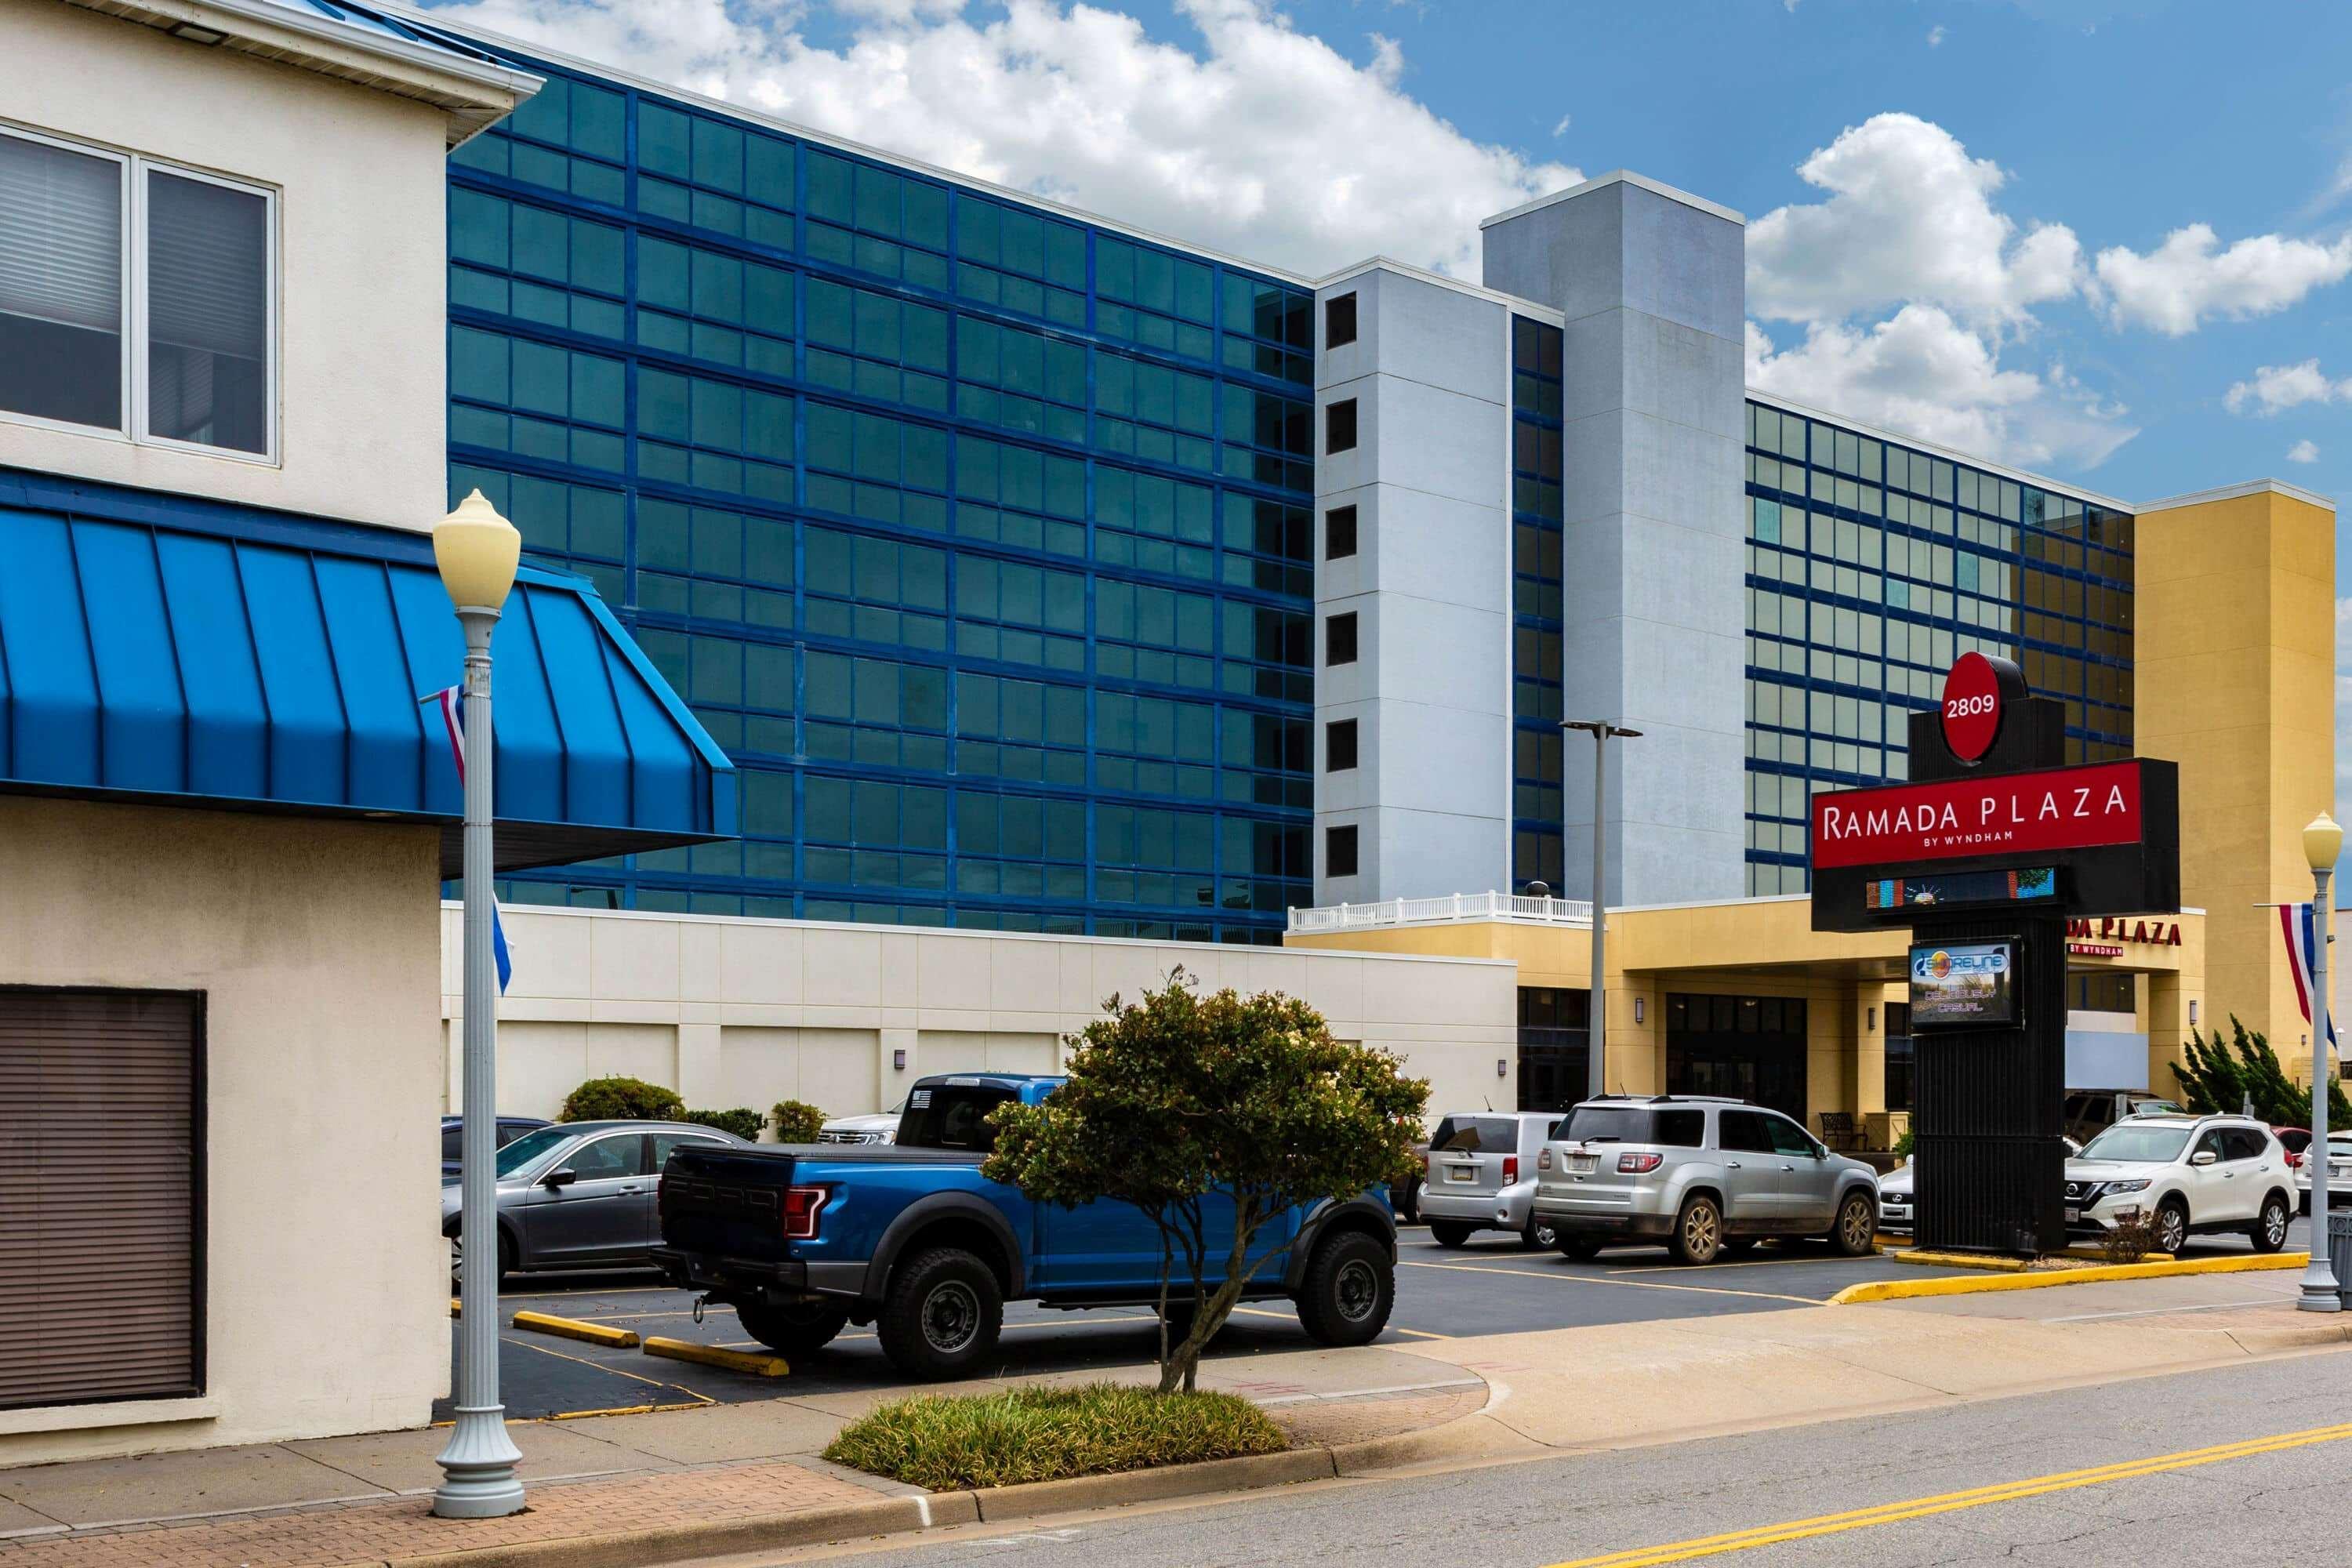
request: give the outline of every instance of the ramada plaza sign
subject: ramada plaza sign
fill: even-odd
[[[2070,768],[1993,775],[1819,795],[1812,801],[1812,855],[1815,867],[1835,868],[2136,844],[2142,837],[2143,766],[2137,759]]]

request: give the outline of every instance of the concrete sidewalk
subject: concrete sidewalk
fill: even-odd
[[[1204,1363],[1201,1384],[1256,1398],[1289,1430],[1299,1451],[1262,1459],[977,1493],[929,1494],[845,1470],[814,1458],[840,1426],[887,1396],[869,1393],[783,1397],[683,1410],[514,1426],[533,1491],[530,1511],[506,1521],[466,1524],[431,1519],[425,1505],[446,1433],[438,1429],[0,1470],[0,1568],[159,1568],[454,1562],[453,1552],[509,1565],[646,1563],[1243,1487],[1621,1447],[2196,1369],[2352,1342],[2352,1319],[2294,1312],[2293,1277],[2272,1275],[2134,1280],[2060,1289],[1659,1321],[1339,1350],[1286,1352]],[[1019,1379],[1024,1384],[1150,1379],[1151,1367]],[[961,1393],[1008,1386],[984,1380],[952,1386]]]

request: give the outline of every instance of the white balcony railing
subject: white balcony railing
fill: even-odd
[[[1293,934],[1313,934],[1417,924],[1475,921],[1503,921],[1589,927],[1592,914],[1590,901],[1487,892],[1312,908],[1291,908],[1287,930]]]

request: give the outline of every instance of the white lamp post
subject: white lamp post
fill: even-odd
[[[1588,1096],[1597,1099],[1605,1093],[1605,848],[1606,748],[1609,738],[1639,738],[1643,732],[1605,721],[1562,721],[1562,730],[1591,732],[1596,742],[1596,761],[1591,918],[1591,980],[1589,1001]]]
[[[492,938],[492,728],[489,647],[492,630],[516,576],[521,542],[519,531],[476,489],[433,530],[437,569],[464,631],[463,946],[463,1088],[460,1351],[454,1431],[437,1460],[446,1474],[434,1497],[433,1513],[445,1518],[487,1519],[510,1515],[524,1508],[524,1490],[513,1467],[521,1456],[507,1433],[499,1390],[497,1302],[495,971]]]
[[[2341,1303],[2329,1254],[2331,1221],[2329,1184],[2328,1117],[2330,1093],[2328,964],[2330,876],[2343,847],[2344,830],[2324,811],[2303,830],[2303,844],[2315,883],[2312,966],[2313,1045],[2311,1142],[2305,1163],[2311,1173],[2310,1253],[2297,1305],[2302,1310],[2338,1312]]]

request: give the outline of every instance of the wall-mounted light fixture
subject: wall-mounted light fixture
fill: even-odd
[[[2198,1025],[2200,1017],[2200,1002],[2193,998],[2189,1001],[2188,1010],[2189,1022],[2193,1027]]]
[[[1878,1018],[1878,1010],[1876,1006],[1873,1005],[1866,1008],[1866,1032],[1874,1032],[1877,1029]]]
[[[1496,1064],[1496,1072],[1498,1079],[1507,1078],[1507,1058],[1498,1058]]]
[[[1645,998],[1638,995],[1633,1001],[1634,1021],[1638,1026],[1645,1021]]]
[[[897,1071],[904,1071],[908,1064],[908,1052],[903,1048],[896,1048],[893,1052],[893,1068]]]

